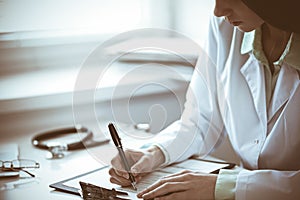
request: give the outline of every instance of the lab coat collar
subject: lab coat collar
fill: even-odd
[[[241,54],[245,54],[251,52],[252,52],[253,48],[254,39],[255,35],[255,30],[254,30],[250,32],[245,32],[243,38],[241,48]]]
[[[265,90],[261,88],[265,88],[263,66],[259,66],[262,64],[255,59],[253,54],[250,54],[250,56],[246,63],[241,67],[240,71],[247,83],[250,90],[255,108],[258,116],[264,128],[265,132],[267,131],[267,113],[266,111]]]
[[[271,101],[271,104],[268,110],[268,117],[270,121],[272,118],[276,113],[288,100],[293,94],[299,85],[300,80],[297,72],[294,68],[284,64],[278,76],[277,82],[274,90],[273,97],[274,100]]]
[[[287,64],[284,64],[278,76],[278,79],[274,90],[272,103],[267,112],[265,97],[265,88],[263,67],[261,63],[255,58],[253,54],[250,54],[248,61],[244,64],[240,70],[246,81],[250,90],[255,108],[258,116],[265,130],[267,131],[267,125],[268,119],[270,120],[276,113],[290,98],[294,93],[300,84],[299,75],[296,69],[291,66]]]
[[[245,32],[243,38],[241,48],[241,54],[244,54],[252,52],[259,61],[266,65],[268,62],[263,55],[263,50],[261,42],[261,27],[259,27],[259,28],[250,32]],[[300,50],[300,34],[296,33],[292,33],[288,43],[284,51],[279,60],[274,63],[281,66],[283,62],[284,62],[290,65],[295,68],[295,69],[300,70],[300,58],[299,54]]]
[[[282,55],[278,61],[273,64],[281,65],[283,69],[281,70],[274,90],[273,97],[274,101],[272,101],[268,109],[268,115],[266,115],[265,90],[253,87],[251,81],[260,80],[264,80],[264,77],[259,77],[264,75],[263,68],[259,65],[268,65],[268,62],[265,57],[263,53],[263,49],[261,43],[261,29],[259,28],[253,31],[244,33],[241,48],[241,53],[243,54],[250,53],[250,57],[249,60],[254,59],[252,65],[247,61],[241,69],[241,72],[246,80],[250,89],[253,98],[257,113],[264,125],[267,119],[270,120],[287,100],[288,100],[299,84],[300,56],[299,57],[300,47],[300,34],[292,33],[288,43]],[[265,88],[265,83],[261,82],[256,84],[261,88]]]
[[[293,67],[298,70],[300,70],[300,58],[299,54],[300,50],[300,34],[296,33],[292,33],[291,38],[289,49],[289,50],[287,54],[284,59],[286,63],[287,63]]]

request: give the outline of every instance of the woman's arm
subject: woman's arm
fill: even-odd
[[[242,170],[239,174],[237,178],[236,189],[236,199],[239,200],[239,199],[248,200],[253,199],[257,200],[264,199],[262,200],[269,199],[275,200],[290,199],[300,199],[300,171],[289,171],[267,170],[255,170],[251,171],[247,170]]]

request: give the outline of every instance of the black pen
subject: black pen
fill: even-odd
[[[136,182],[134,177],[131,172],[130,167],[127,160],[124,152],[122,147],[121,140],[113,124],[111,123],[109,123],[108,127],[113,141],[118,150],[120,156],[122,160],[125,170],[128,172],[130,181],[131,181],[131,184],[135,191],[137,189],[136,186]]]

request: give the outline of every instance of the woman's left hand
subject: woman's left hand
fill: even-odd
[[[182,171],[182,172],[165,177],[155,183],[146,189],[137,194],[139,198],[148,199],[171,200],[177,200],[188,199],[190,200],[195,199],[199,200],[200,199],[214,199],[215,183],[216,185],[217,175],[213,174],[207,174],[196,172],[186,171]]]

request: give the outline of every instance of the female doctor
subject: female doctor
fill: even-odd
[[[148,148],[137,151],[130,150],[126,151],[127,156],[134,162],[131,169],[138,182],[144,173],[152,171],[159,167],[184,160],[193,155],[206,156],[221,142],[226,133],[234,149],[241,161],[242,169],[222,170],[217,175],[186,171],[163,178],[137,195],[141,198],[148,199],[243,199],[300,199],[300,60],[300,23],[296,20],[300,18],[296,0],[216,0],[214,12],[215,16],[210,23],[207,51],[207,57],[199,57],[187,94],[187,99],[184,111],[180,119],[172,124],[160,133],[156,142]],[[112,161],[113,166],[110,170],[111,182],[122,185],[130,185],[127,173],[123,171],[120,159],[117,155]]]

